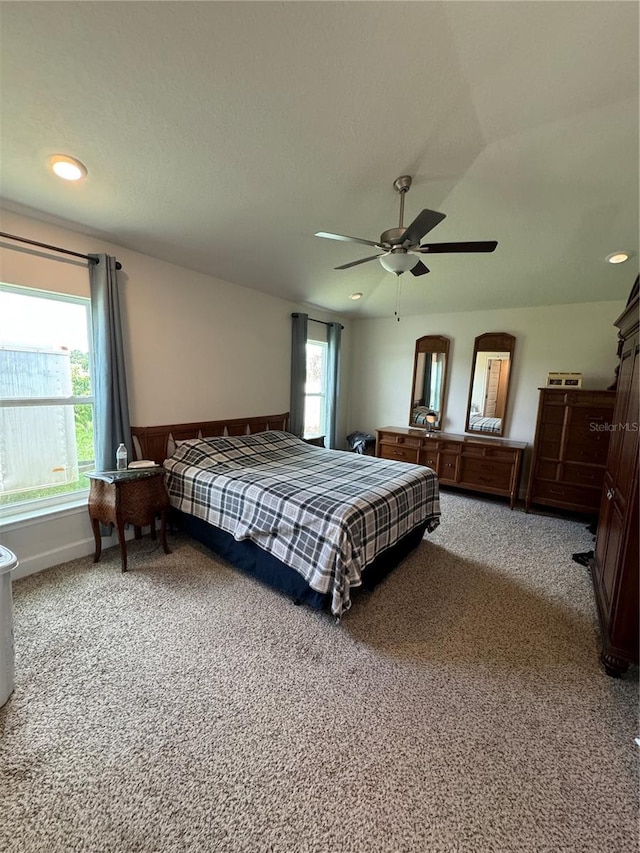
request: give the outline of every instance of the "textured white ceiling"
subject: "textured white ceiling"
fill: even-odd
[[[425,206],[448,216],[429,236],[431,242],[498,239],[493,255],[432,255],[429,276],[402,276],[404,314],[626,298],[638,268],[638,4],[634,2],[474,2],[0,2],[1,56],[0,194],[8,208],[57,219],[124,246],[258,290],[360,316],[389,316],[394,308],[395,278],[374,262],[339,272],[332,267],[375,253],[366,247],[314,238],[315,231],[326,230],[376,240],[384,229],[397,226],[398,200],[392,181],[401,174],[412,174],[415,183],[406,198],[405,225]],[[63,184],[46,170],[47,157],[60,151],[80,158],[90,169],[82,185]],[[616,268],[604,262],[606,253],[622,248],[635,252],[633,260]],[[357,304],[347,298],[355,290],[365,294]]]

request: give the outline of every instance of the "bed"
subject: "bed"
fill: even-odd
[[[244,424],[242,420],[138,429],[133,430],[138,455],[164,462],[171,505],[186,531],[235,565],[293,597],[318,608],[327,607],[337,619],[351,606],[351,591],[362,584],[373,585],[422,540],[425,531],[433,531],[439,522],[438,480],[430,468],[322,448],[304,442],[286,431],[286,415],[253,420]]]

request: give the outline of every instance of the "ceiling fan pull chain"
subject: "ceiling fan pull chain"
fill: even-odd
[[[401,292],[401,272],[396,274],[397,279],[396,298],[396,305],[394,315],[396,318],[397,322],[400,322],[400,314]]]

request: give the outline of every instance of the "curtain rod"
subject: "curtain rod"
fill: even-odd
[[[342,324],[336,323],[335,324],[330,322],[317,320],[308,316],[309,321],[321,324],[328,326],[333,325],[339,325],[343,331],[345,327]],[[301,315],[298,313],[292,313],[292,317],[298,317]]]
[[[0,232],[0,237],[10,239],[19,242],[43,248],[86,260],[90,263],[99,263],[99,260],[90,256],[48,244],[20,237],[10,234],[4,232]],[[121,263],[117,261],[116,264],[116,269],[120,270],[122,267]]]

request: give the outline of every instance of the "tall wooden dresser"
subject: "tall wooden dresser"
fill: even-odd
[[[592,575],[602,635],[601,660],[608,674],[615,677],[623,674],[631,663],[638,663],[639,625],[639,516],[639,438],[640,408],[638,280],[626,308],[615,324],[619,329],[621,360],[618,373],[617,398],[612,420],[613,427],[606,466],[592,571]]]
[[[541,504],[557,508],[595,514],[599,509],[610,437],[609,425],[612,419],[616,392],[577,389],[541,388],[540,393],[536,433],[525,507],[528,512],[532,504]]]

